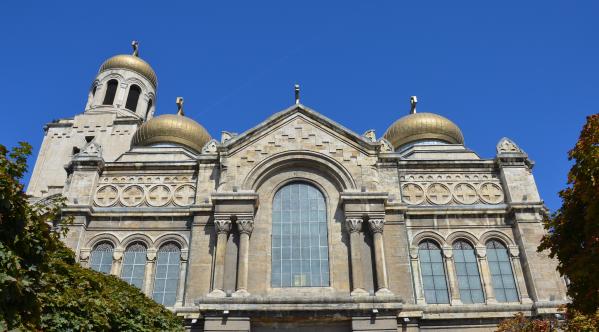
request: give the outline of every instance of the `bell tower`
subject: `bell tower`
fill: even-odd
[[[139,42],[132,41],[133,53],[114,56],[104,61],[91,85],[84,111],[71,118],[55,120],[44,127],[45,134],[26,194],[39,198],[63,192],[65,182],[69,174],[65,168],[68,163],[91,144],[101,146],[101,158],[106,162],[114,161],[130,148],[131,138],[141,124],[153,117],[156,103],[157,77],[151,66],[139,56]]]

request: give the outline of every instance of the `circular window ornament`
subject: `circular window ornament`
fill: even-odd
[[[419,204],[423,202],[425,197],[423,188],[417,184],[411,183],[407,183],[402,188],[402,198],[404,202],[410,204],[414,205]]]
[[[164,185],[156,185],[149,190],[147,194],[147,201],[149,205],[157,207],[164,206],[168,204],[171,198],[171,193],[170,188]]]
[[[174,193],[173,198],[174,203],[179,206],[188,206],[193,204],[195,200],[195,189],[193,186],[189,185],[182,185],[177,188]]]
[[[471,184],[465,183],[459,183],[454,186],[453,195],[455,199],[458,203],[465,204],[472,204],[476,202],[478,198],[478,195],[475,189]]]
[[[498,204],[503,202],[503,192],[501,188],[498,184],[488,182],[484,183],[480,186],[479,194],[481,198],[485,203],[492,204]]]
[[[133,185],[125,188],[122,193],[120,200],[123,205],[130,207],[136,206],[142,203],[144,199],[144,192],[143,188],[137,185]]]
[[[450,202],[452,197],[451,193],[449,189],[446,185],[439,183],[432,183],[427,189],[427,197],[431,203],[438,205],[446,204]]]
[[[99,188],[96,192],[95,198],[94,200],[97,206],[106,207],[111,206],[117,202],[118,196],[118,190],[115,186],[111,185],[106,185]]]

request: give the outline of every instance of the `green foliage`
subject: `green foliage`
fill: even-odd
[[[584,315],[574,310],[566,310],[565,320],[559,321],[554,318],[533,318],[525,317],[523,313],[517,313],[511,318],[503,320],[498,326],[497,332],[548,332],[552,331],[575,332],[599,332],[599,313],[592,315]]]
[[[563,203],[561,208],[550,218],[545,221],[545,227],[548,231],[542,240],[539,251],[550,250],[550,256],[558,259],[558,271],[569,279],[568,295],[573,299],[570,307],[587,314],[594,314],[599,308],[599,232],[599,113],[588,117],[577,144],[569,153],[569,159],[575,161],[568,175],[568,187],[560,192]]]
[[[62,199],[49,206],[35,207],[30,205],[20,180],[26,170],[26,159],[32,148],[24,142],[18,147],[9,152],[4,146],[0,145],[0,330],[63,331],[183,331],[182,322],[175,315],[147,297],[136,288],[112,276],[108,276],[82,267],[75,263],[74,253],[63,245],[59,238],[67,231],[57,232],[52,230],[52,224],[58,221],[68,224],[69,219],[61,217],[60,212],[65,203]]]

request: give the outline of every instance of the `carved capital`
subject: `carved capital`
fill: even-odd
[[[90,255],[90,251],[88,250],[81,250],[80,253],[80,261],[87,261],[89,259]]]
[[[369,219],[368,223],[369,223],[370,230],[374,233],[383,233],[384,225],[384,219]]]
[[[364,221],[360,218],[347,218],[346,221],[346,226],[349,232],[352,233],[360,232],[362,228],[362,223]]]
[[[511,257],[519,257],[520,251],[519,252],[519,247],[516,245],[510,245],[508,248],[509,253]]]
[[[448,259],[451,259],[453,256],[453,251],[451,247],[449,246],[443,246],[442,251],[443,256]]]
[[[412,259],[418,259],[419,255],[419,250],[418,246],[410,246],[409,252],[411,260]]]
[[[155,260],[156,259],[157,251],[152,249],[148,249],[146,253],[146,259],[151,262]]]
[[[254,221],[251,219],[242,219],[236,221],[240,234],[246,234],[251,235],[252,232],[254,227]]]
[[[185,250],[181,250],[181,256],[180,256],[182,261],[185,262],[188,260],[188,256],[189,256],[188,250],[184,249]]]
[[[118,261],[120,261],[122,259],[123,255],[123,250],[119,250],[117,249],[113,251],[113,260]]]
[[[214,221],[215,227],[217,234],[227,234],[230,232],[231,228],[231,220],[227,219],[218,219]]]
[[[483,258],[487,256],[486,247],[484,246],[476,246],[475,248],[475,252],[476,254],[479,258]]]

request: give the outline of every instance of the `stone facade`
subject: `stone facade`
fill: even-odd
[[[509,138],[499,141],[495,159],[483,159],[460,144],[422,143],[396,149],[385,139],[376,139],[371,131],[361,136],[299,103],[278,113],[239,136],[224,132],[221,141],[211,140],[199,151],[168,142],[147,146],[130,146],[131,137],[140,125],[152,118],[154,110],[147,102],[155,97],[155,87],[143,76],[127,69],[112,69],[98,74],[85,113],[49,124],[28,189],[33,201],[45,204],[60,193],[69,200],[64,212],[75,220],[65,241],[76,252],[82,265],[90,265],[95,247],[104,242],[113,247],[110,273],[123,276],[128,245],[139,242],[147,249],[142,291],[156,298],[161,250],[166,243],[176,244],[179,254],[176,272],[168,277],[176,281],[171,309],[185,318],[190,331],[273,331],[283,329],[298,331],[492,331],[499,320],[520,311],[529,315],[552,314],[566,301],[565,284],[556,271],[556,262],[535,250],[543,233],[541,221],[546,211],[538,193],[531,171],[533,164],[525,153]],[[318,189],[325,197],[328,285],[319,287],[273,287],[273,200],[281,188],[300,181]],[[440,247],[447,302],[439,304],[427,303],[420,244],[430,240]],[[463,282],[457,270],[453,244],[460,239],[472,245],[483,297],[481,303],[463,303],[460,292]],[[518,300],[504,301],[495,294],[497,286],[487,244],[493,239],[505,246]],[[107,78],[119,78],[119,88],[113,105],[99,105]],[[131,81],[141,86],[142,94],[136,111],[122,108]]]

